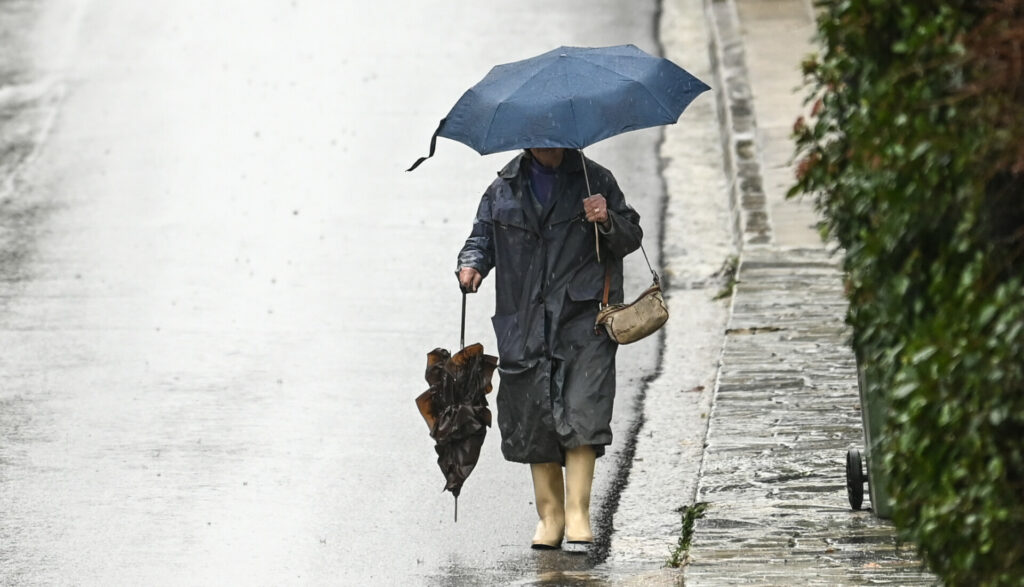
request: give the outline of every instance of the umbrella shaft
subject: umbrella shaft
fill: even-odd
[[[582,149],[577,150],[580,154],[584,175],[588,196],[589,198],[592,194],[591,187],[589,183],[589,179],[586,167],[586,161]]]
[[[461,322],[460,341],[460,349],[465,349],[465,333],[466,311],[466,304],[467,294],[463,291],[462,304]]]
[[[588,196],[588,198],[593,195],[590,186],[588,172],[587,174],[586,161],[582,149],[579,149],[584,175]],[[594,222],[595,242],[597,261],[599,264],[601,261],[598,227],[596,222]]]

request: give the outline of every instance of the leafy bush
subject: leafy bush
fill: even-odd
[[[1024,64],[1024,0],[978,1],[970,0],[835,0],[822,3],[818,26],[821,54],[804,62],[812,112],[811,121],[798,120],[794,129],[799,151],[798,182],[790,194],[811,193],[824,216],[823,231],[842,245],[855,348],[868,370],[869,394],[890,406],[880,452],[890,479],[894,523],[917,545],[931,568],[949,584],[1024,585],[1024,356]]]

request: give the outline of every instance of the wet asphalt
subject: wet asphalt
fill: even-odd
[[[456,525],[427,431],[412,401],[422,391],[425,354],[434,347],[458,345],[460,299],[452,270],[482,191],[511,154],[480,157],[465,146],[441,139],[436,157],[410,175],[402,170],[425,151],[438,119],[491,65],[527,57],[558,45],[633,44],[655,52],[656,2],[588,1],[492,3],[398,2],[131,0],[0,3],[6,40],[0,90],[3,185],[0,198],[0,584],[528,584],[587,570],[595,557],[528,550],[535,520],[528,467],[502,461],[494,429],[463,492]],[[610,138],[587,153],[615,172],[629,202],[639,210],[656,264],[664,187],[658,173],[657,129]],[[658,368],[658,338],[620,350],[614,444],[598,466],[593,509],[599,512],[608,497],[645,378]],[[469,302],[467,338],[494,349],[488,282]],[[627,263],[629,292],[641,290],[646,272],[639,258]],[[607,539],[608,519],[597,528]]]

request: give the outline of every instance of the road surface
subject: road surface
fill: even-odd
[[[427,150],[430,133],[458,96],[497,63],[521,59],[560,45],[634,44],[654,52],[655,1],[463,2],[264,0],[10,1],[34,30],[9,46],[21,65],[2,83],[20,125],[20,151],[5,151],[0,301],[0,584],[466,584],[526,581],[591,564],[586,557],[528,550],[535,520],[528,467],[503,462],[494,429],[476,471],[464,489],[456,525],[427,431],[412,401],[423,389],[424,356],[433,347],[457,345],[460,297],[453,274],[455,255],[468,233],[480,194],[511,153],[482,157],[454,141],[440,140],[437,156],[409,175],[402,170]],[[624,135],[595,146],[587,154],[615,171],[626,196],[643,217],[649,251],[657,256],[663,186],[658,176],[657,129]],[[657,339],[621,350],[614,446],[599,464],[593,509],[600,510],[634,412],[633,397],[657,364]],[[494,292],[485,285],[471,300],[467,337],[495,348],[490,326]],[[639,291],[647,273],[638,257],[628,262],[630,291]]]

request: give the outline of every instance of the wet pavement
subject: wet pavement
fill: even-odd
[[[892,524],[875,517],[870,510],[852,511],[847,498],[844,467],[847,448],[864,447],[854,356],[847,344],[849,333],[843,319],[846,305],[837,261],[823,249],[754,249],[744,251],[714,402],[697,500],[710,503],[703,519],[697,520],[686,576],[686,585],[795,585],[886,585],[934,584],[934,578],[922,570],[912,545],[898,544]]]
[[[403,169],[425,151],[437,121],[460,94],[496,63],[519,59],[557,46],[631,43],[655,51],[656,2],[503,3],[391,2],[360,4],[309,1],[9,2],[2,9],[32,8],[33,33],[18,35],[24,74],[5,79],[0,98],[18,93],[26,122],[20,154],[4,150],[3,255],[0,261],[0,488],[0,582],[7,584],[463,584],[563,582],[614,577],[591,557],[526,549],[535,522],[528,468],[503,462],[494,429],[462,497],[456,525],[430,440],[412,401],[422,390],[426,351],[457,344],[460,297],[452,271],[482,191],[510,154],[481,157],[463,146],[442,139],[437,156],[411,175]],[[656,129],[617,137],[589,149],[587,154],[612,169],[643,222],[656,266],[664,196]],[[653,338],[620,351],[614,446],[598,465],[594,504],[600,540],[610,541],[612,491],[647,377],[657,369],[660,339]],[[495,348],[489,322],[494,296],[486,284],[469,302],[468,338]],[[639,258],[627,268],[627,291],[640,291],[648,278]],[[50,83],[32,97],[21,84]]]
[[[737,222],[743,246],[695,499],[709,504],[703,517],[696,522],[684,580],[687,585],[935,585],[936,579],[920,566],[912,545],[898,543],[893,525],[874,516],[871,510],[851,511],[846,492],[845,453],[864,444],[855,362],[849,340],[839,255],[816,237],[814,208],[809,200],[784,200],[791,180],[793,146],[787,130],[802,110],[801,96],[793,91],[800,82],[798,66],[811,46],[792,38],[810,38],[812,21],[810,4],[801,0],[728,0],[708,3],[712,37],[722,83],[723,131]]]
[[[790,174],[788,129],[800,108],[797,66],[808,45],[793,41],[810,26],[804,0],[703,0],[477,3],[383,1],[355,6],[323,0],[181,1],[6,0],[0,3],[0,33],[5,43],[0,90],[0,393],[0,584],[193,584],[654,585],[930,582],[888,524],[847,507],[842,462],[846,448],[863,445],[838,270],[817,239],[811,205],[781,198]],[[491,65],[540,53],[554,46],[621,44],[662,52],[719,89],[696,100],[676,126],[625,134],[588,149],[588,154],[614,171],[630,203],[640,211],[652,264],[662,267],[672,318],[660,335],[620,350],[614,443],[598,464],[593,505],[597,545],[588,552],[534,552],[526,547],[536,522],[528,469],[502,460],[494,429],[462,494],[458,524],[414,399],[422,390],[426,351],[457,345],[460,300],[452,270],[481,193],[511,153],[482,157],[456,142],[439,140],[437,156],[410,175],[402,170],[425,152],[438,119]],[[695,533],[689,568],[664,566],[680,537],[679,506],[712,502]],[[493,293],[487,281],[469,303],[467,338],[493,349]],[[650,278],[640,257],[626,259],[627,293],[642,291]],[[736,300],[726,296],[730,262],[743,246]]]

